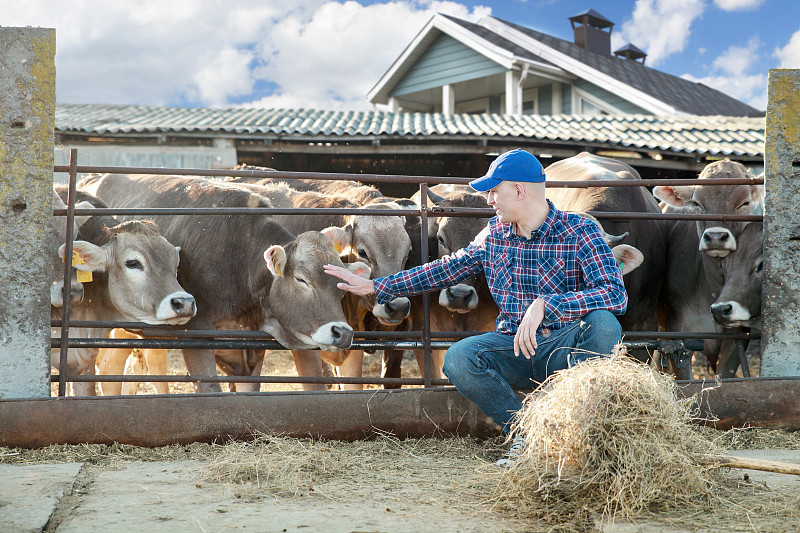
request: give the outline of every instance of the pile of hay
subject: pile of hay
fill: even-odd
[[[493,497],[494,504],[520,515],[554,521],[593,521],[597,519],[632,518],[641,513],[709,505],[721,480],[719,471],[700,464],[696,458],[701,454],[718,452],[718,448],[692,424],[697,414],[692,401],[678,398],[673,380],[621,354],[608,358],[595,358],[553,376],[527,398],[515,421],[515,431],[525,435],[526,446],[519,460],[509,469],[501,473]]]

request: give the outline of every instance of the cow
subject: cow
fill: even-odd
[[[84,297],[82,303],[70,311],[71,320],[133,321],[156,325],[182,325],[194,316],[196,309],[194,297],[185,291],[176,278],[180,251],[163,237],[155,223],[148,220],[133,220],[122,223],[110,216],[91,216],[80,227],[77,240],[73,243],[73,250],[83,261],[75,265],[76,269],[92,273],[92,280],[84,282]],[[72,374],[93,373],[97,349],[79,348],[68,351],[67,371]],[[90,337],[106,337],[111,328],[74,328],[73,332]],[[101,208],[102,203],[81,193],[79,199]],[[58,350],[51,354],[51,365],[59,367]],[[92,384],[84,393],[92,394],[94,389]],[[66,245],[62,245],[59,252],[63,256]]]
[[[619,318],[623,330],[634,331],[656,331],[658,327],[657,310],[665,276],[665,258],[667,243],[666,225],[660,220],[619,220],[603,219],[601,225],[605,234],[618,235],[627,233],[626,243],[641,252],[643,260],[639,267],[623,276],[629,299],[626,313]],[[660,213],[660,207],[646,187],[612,187],[559,188],[547,187],[546,194],[556,207],[562,210],[580,213],[593,212],[617,212]],[[554,163],[548,166],[545,171],[547,181],[641,180],[638,172],[627,164],[616,160],[583,152],[577,155]]]
[[[667,285],[662,309],[665,328],[670,331],[713,332],[740,332],[741,328],[733,322],[715,322],[710,307],[717,302],[722,292],[725,281],[722,259],[735,254],[744,239],[761,238],[757,229],[747,229],[753,223],[730,221],[724,224],[699,220],[695,221],[670,221],[669,226],[669,243],[667,257]],[[763,187],[758,185],[711,185],[699,184],[688,186],[658,186],[653,189],[654,196],[662,201],[663,212],[683,212],[713,214],[756,214],[763,203]],[[716,372],[719,361],[723,376],[732,375],[730,369],[736,360],[734,340],[706,339],[704,353],[711,369]],[[722,178],[752,178],[743,165],[726,159],[707,165],[700,174],[699,179]],[[683,376],[688,379],[692,376],[685,372]],[[751,250],[752,242],[746,245]]]
[[[730,253],[721,259],[721,266],[724,276],[724,283],[718,297],[710,307],[711,314],[715,322],[725,328],[742,328],[745,332],[752,328],[761,330],[761,309],[763,266],[763,223],[752,222],[745,227],[737,238],[737,250]],[[724,361],[721,357],[717,369],[721,377],[734,377],[740,361],[739,357],[742,353],[732,353]],[[749,343],[745,340],[745,346],[749,349],[755,348],[747,344],[754,344],[758,353],[758,343]]]
[[[336,350],[350,347],[354,330],[346,322],[341,305],[342,292],[332,278],[323,273],[322,264],[343,265],[331,239],[319,231],[309,231],[295,236],[267,213],[260,215],[161,215],[153,217],[167,238],[182,247],[178,281],[197,297],[198,314],[186,325],[191,329],[241,329],[266,331],[289,350]],[[104,174],[86,177],[77,186],[95,195],[112,207],[195,207],[271,208],[272,204],[263,196],[215,180],[170,176]],[[212,349],[183,349],[183,355],[189,373],[194,376],[215,376],[217,362],[227,374],[242,376],[259,375],[264,355],[262,350],[249,352],[245,358],[236,350],[231,360],[216,359]],[[299,376],[321,376],[322,368],[319,352],[313,351],[295,360]],[[199,383],[195,389],[200,392],[213,392],[222,390],[218,383]],[[366,265],[358,262],[348,266],[363,273],[370,271]],[[256,389],[248,384],[235,384],[236,390]],[[305,384],[303,388],[316,389],[313,385]]]
[[[52,266],[52,275],[50,293],[51,307],[63,307],[65,292],[64,294],[65,285],[64,281],[65,271],[64,264],[59,253],[60,246],[65,243],[67,230],[67,220],[65,216],[53,216],[49,234],[50,253]],[[76,305],[81,303],[83,299],[83,285],[78,281],[75,269],[67,269],[70,277],[70,305]],[[52,196],[53,209],[66,209],[65,201],[61,197],[56,189],[53,189]],[[73,240],[78,235],[78,225],[86,221],[85,217],[77,217],[73,223]]]
[[[406,223],[403,217],[393,216],[341,215],[302,217],[293,214],[275,217],[288,227],[295,230],[320,229],[333,239],[339,251],[350,261],[361,261],[369,267],[373,277],[387,276],[403,269],[411,250],[411,241],[406,232]],[[367,329],[367,313],[371,313],[382,326],[389,326],[391,330],[409,316],[410,300],[404,297],[393,300],[385,304],[378,304],[373,296],[359,297],[347,294],[343,301],[343,309],[350,325],[359,330]],[[366,208],[390,211],[401,207],[395,203],[383,200],[360,204],[348,198],[309,190],[290,194],[293,206],[297,208]],[[323,351],[321,355],[324,360],[335,366],[340,376],[361,377],[363,373],[363,350],[349,350],[335,352]],[[360,389],[364,387],[359,384],[344,384],[342,389]],[[355,197],[361,201],[367,197],[363,194]],[[270,198],[270,192],[259,191]],[[365,186],[353,188],[361,190]]]
[[[763,214],[764,185],[725,185],[721,186],[697,184],[684,186],[657,186],[652,193],[663,202],[673,207],[700,214]],[[737,236],[749,222],[734,221],[722,222],[698,220],[696,226],[699,237],[698,249],[712,257],[724,257],[738,247]],[[699,175],[699,179],[755,179],[742,164],[726,159],[708,164]]]

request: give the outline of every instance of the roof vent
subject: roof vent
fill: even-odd
[[[621,58],[637,61],[641,58],[641,63],[644,65],[647,54],[633,44],[629,43],[615,51],[614,50],[614,55]]]
[[[614,23],[604,17],[593,9],[587,11],[569,18],[573,28],[575,44],[589,51],[605,55],[611,55],[611,33]]]

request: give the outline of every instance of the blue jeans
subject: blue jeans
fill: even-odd
[[[492,332],[463,339],[451,346],[446,353],[443,368],[444,373],[462,395],[473,402],[508,434],[514,414],[523,406],[514,389],[528,389],[535,388],[554,372],[565,369],[592,357],[611,354],[615,345],[621,341],[621,327],[615,316],[607,310],[595,310],[565,327],[551,333],[547,336],[537,335],[537,348],[533,359],[527,359],[521,354],[516,358],[513,348],[514,336]]]

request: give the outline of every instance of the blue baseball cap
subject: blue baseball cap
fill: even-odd
[[[514,149],[500,155],[493,161],[485,175],[470,182],[470,186],[477,191],[484,192],[491,190],[503,181],[540,183],[545,181],[545,176],[542,165],[535,156],[526,151],[519,149]]]

